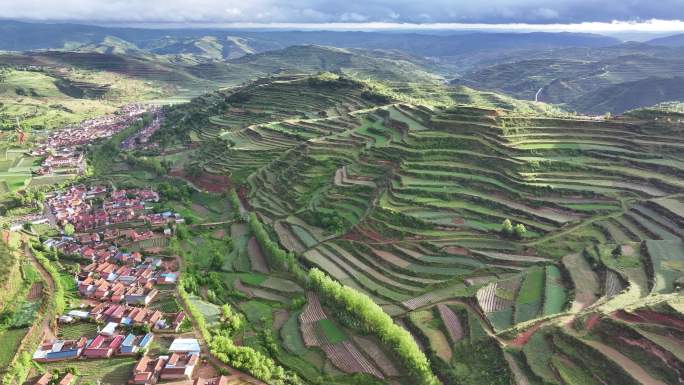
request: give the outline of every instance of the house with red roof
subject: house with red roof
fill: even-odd
[[[106,358],[110,357],[118,351],[119,347],[126,336],[120,335],[107,336],[100,334],[93,339],[83,351],[82,356],[88,358]]]

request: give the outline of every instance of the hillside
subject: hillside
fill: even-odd
[[[177,151],[174,175],[228,176],[239,191],[240,209],[255,213],[276,245],[292,253],[304,269],[317,268],[339,282],[372,299],[401,326],[407,328],[429,357],[432,369],[445,384],[507,384],[514,380],[524,383],[587,384],[675,383],[681,375],[681,296],[677,295],[684,272],[678,260],[682,250],[682,140],[680,123],[644,118],[602,119],[574,116],[537,104],[462,88],[451,90],[455,102],[443,107],[415,105],[370,95],[368,85],[329,75],[314,78],[286,76],[263,80],[230,93],[214,93],[169,110],[169,120],[158,136],[165,148]],[[323,350],[325,359],[347,373],[362,372],[380,379],[407,379],[388,365],[385,357],[368,353],[392,348],[382,344],[372,349],[333,301],[309,295],[300,319],[288,320],[281,332],[284,349],[302,356]],[[361,351],[352,365],[342,365],[339,351],[328,350],[346,340],[345,350]],[[285,361],[308,379],[318,370],[305,363]],[[258,293],[260,284],[234,287]],[[242,271],[235,265],[224,265],[224,271]],[[269,259],[270,270],[279,265]],[[305,344],[292,344],[301,337]]]
[[[607,112],[619,113],[631,108],[646,106],[669,100],[667,94],[659,96],[657,90],[640,100],[620,100],[614,93],[619,89],[628,89],[634,84],[648,84],[648,78],[670,78],[684,75],[681,52],[646,48],[642,46],[628,46],[614,49],[612,56],[604,53],[594,57],[593,51],[579,52],[575,50],[566,50],[561,53],[539,53],[540,58],[514,58],[514,60],[475,69],[452,81],[453,84],[461,84],[482,89],[504,92],[515,97],[530,100],[536,100],[563,105],[570,110],[576,110],[583,113],[597,113],[598,107],[591,109],[597,99],[596,95],[611,95],[613,102],[606,102]],[[662,86],[652,84],[654,89]]]
[[[684,34],[679,34],[675,35],[653,39],[648,42],[648,44],[659,46],[676,47],[684,47]]]
[[[310,45],[306,46],[293,46],[280,50],[248,55],[228,61],[231,65],[243,67],[266,74],[283,72],[304,73],[314,73],[323,71],[338,72],[361,78],[369,78],[381,81],[402,82],[418,82],[433,83],[439,81],[440,77],[427,71],[421,65],[416,63],[418,60],[406,55],[391,55],[387,53],[362,50],[350,50],[331,47],[315,46]]]
[[[600,89],[595,92],[583,95],[568,104],[577,110],[592,114],[600,114],[605,112],[618,113],[644,106],[649,106],[668,101],[677,100],[684,100],[684,77],[662,78],[649,78],[605,87]]]

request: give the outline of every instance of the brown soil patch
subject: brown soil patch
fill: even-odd
[[[288,319],[289,318],[289,314],[287,310],[283,309],[279,309],[274,312],[273,327],[274,330],[279,330]]]
[[[394,243],[400,240],[386,237],[379,233],[374,230],[367,228],[363,226],[357,226],[354,230],[346,234],[343,238],[349,240],[362,241],[366,241],[370,240],[371,242],[380,243]]]
[[[236,191],[239,199],[246,210],[250,211],[254,210],[253,209],[249,203],[247,197],[249,193],[248,187],[243,185]]]
[[[43,284],[41,283],[34,283],[31,287],[29,293],[27,297],[28,300],[35,300],[39,299],[42,295],[43,288]]]
[[[212,235],[214,238],[218,238],[220,239],[224,238],[226,233],[225,229],[218,229],[212,233]]]
[[[200,365],[198,371],[197,369],[196,375],[201,378],[213,378],[218,376],[219,374],[215,367],[209,363],[204,360],[203,361]]]
[[[268,265],[265,257],[259,244],[253,235],[248,242],[248,254],[250,258],[251,266],[252,270],[258,272],[267,274],[269,271]]]
[[[593,313],[586,321],[585,326],[585,330],[589,332],[590,331],[597,325],[601,318],[601,315],[597,313]]]
[[[449,246],[444,248],[443,249],[446,253],[460,255],[466,255],[464,256],[470,255],[470,251],[466,249],[461,247],[453,246]]]
[[[210,212],[206,207],[196,203],[192,203],[191,207],[193,211],[201,216],[205,216],[211,213]]]
[[[171,171],[169,175],[187,180],[199,188],[212,193],[218,193],[227,192],[233,186],[230,178],[224,175],[218,175],[205,172],[198,176],[190,176],[182,170],[177,169]]]
[[[621,245],[621,253],[625,256],[632,256],[634,253],[634,248],[630,245]]]

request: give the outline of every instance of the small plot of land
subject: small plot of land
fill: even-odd
[[[62,370],[69,367],[75,367],[79,373],[79,383],[95,383],[99,380],[102,384],[119,385],[123,385],[127,384],[137,360],[135,357],[115,357],[113,358],[97,360],[73,361],[58,362],[43,364],[42,366],[47,372],[57,369]]]
[[[21,329],[10,329],[0,333],[0,346],[4,347],[0,351],[0,368],[4,368],[0,372],[3,372],[5,368],[9,368],[9,364],[12,360],[21,341],[29,329],[23,328]]]

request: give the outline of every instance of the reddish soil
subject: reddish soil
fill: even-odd
[[[162,263],[162,268],[167,270],[168,271],[178,271],[179,269],[178,263],[176,259],[172,260],[164,260]]]
[[[470,254],[468,250],[464,248],[455,246],[449,246],[442,249],[446,252],[446,253],[460,255],[464,255],[466,256]]]
[[[638,347],[643,350],[656,357],[666,364],[670,365],[675,363],[671,363],[672,358],[665,352],[656,345],[644,339],[639,340],[618,336],[618,340],[622,343],[629,345]]]
[[[388,243],[397,242],[397,239],[389,238],[385,237],[381,234],[372,229],[367,228],[364,226],[357,226],[355,230],[363,236],[376,242],[381,243]]]
[[[459,218],[457,217],[452,219],[452,223],[458,225],[462,225],[466,222],[465,221],[463,218]]]
[[[239,198],[244,208],[248,211],[253,211],[252,207],[251,206],[248,201],[247,197],[249,193],[248,187],[243,185],[236,191]]]
[[[34,300],[39,299],[42,295],[43,287],[42,283],[34,283],[31,287],[29,293],[27,297],[28,300]]]
[[[218,376],[219,374],[215,367],[211,364],[205,360],[203,360],[198,369],[196,375],[201,378],[213,378]]]
[[[288,319],[289,318],[289,314],[287,310],[283,309],[279,309],[274,312],[273,326],[272,324],[272,326],[274,330],[279,330]]]
[[[514,339],[509,342],[509,345],[517,347],[521,347],[525,345],[538,329],[542,326],[543,322],[538,322],[530,328],[526,330],[519,334]]]
[[[205,172],[198,176],[190,176],[182,170],[177,169],[171,171],[169,175],[187,180],[199,188],[214,193],[219,193],[226,192],[231,189],[232,183],[230,178],[224,175],[216,175]]]
[[[265,255],[263,253],[261,247],[253,235],[248,242],[248,254],[250,258],[252,270],[263,273],[268,274],[269,270]]]
[[[585,330],[589,332],[590,331],[597,325],[601,318],[600,314],[596,313],[593,313],[586,321],[585,326]]]
[[[658,324],[673,327],[684,331],[684,321],[675,317],[659,313],[649,310],[638,310],[632,313],[628,313],[624,311],[620,310],[613,313],[613,316],[626,321],[638,323],[647,323]]]

